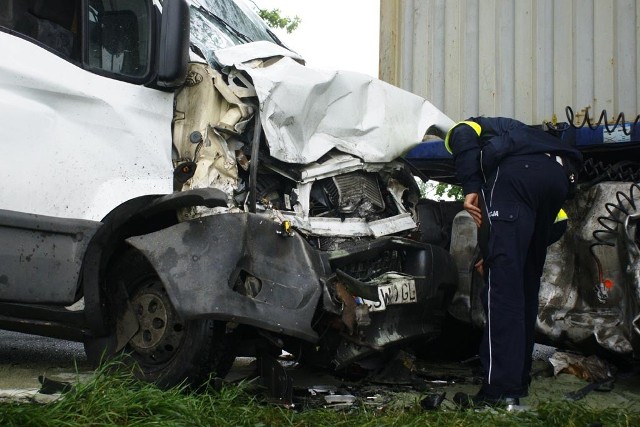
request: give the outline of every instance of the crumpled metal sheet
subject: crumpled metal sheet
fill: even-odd
[[[186,221],[154,233],[128,238],[127,242],[142,252],[152,265],[161,279],[176,310],[186,319],[207,318],[237,322],[315,342],[319,337],[310,325],[322,292],[322,282],[327,279],[326,262],[322,255],[297,234],[287,238],[279,235],[277,224],[260,215],[244,213],[227,213]],[[246,278],[256,278],[260,284],[255,295],[246,289]]]
[[[598,242],[593,232],[604,229],[599,219],[611,215],[607,209],[607,203],[618,204],[617,192],[628,193],[630,183],[620,182],[604,182],[578,194],[565,208],[569,215],[569,227],[563,238],[557,243],[549,247],[546,264],[541,283],[538,329],[554,342],[572,344],[579,347],[584,340],[593,339],[604,348],[620,354],[628,354],[632,352],[629,315],[639,303],[636,295],[628,290],[637,288],[638,283],[633,283],[633,271],[637,275],[640,266],[629,263],[630,259],[624,255],[628,252],[622,240],[623,228],[614,226],[612,232],[598,235],[614,245],[598,245],[593,250],[600,260],[605,280],[611,280],[612,287],[604,290],[600,287],[596,262],[588,248]]]
[[[181,191],[203,188],[216,188],[225,192],[230,202],[238,185],[238,172],[236,158],[236,145],[243,145],[237,141],[236,136],[243,133],[247,124],[254,112],[253,106],[244,102],[223,80],[219,72],[205,64],[191,63],[186,83],[177,94],[175,102],[173,141],[174,147],[178,154],[178,158],[174,160],[174,168],[185,162],[195,162],[197,166],[191,178],[182,184]],[[180,210],[180,220],[186,220],[218,212],[220,208],[213,209],[202,206],[194,206]],[[241,88],[246,92],[248,88]]]
[[[303,66],[292,57],[285,57],[265,67],[259,67],[257,62],[247,63],[251,58],[247,52],[254,52],[255,58],[267,58],[269,50],[252,49],[254,44],[250,44],[226,49],[217,52],[218,57],[224,59],[226,64],[244,70],[251,76],[260,102],[261,120],[272,157],[285,162],[305,164],[317,160],[333,148],[356,156],[367,162],[388,162],[400,156],[421,142],[428,128],[435,126],[445,131],[455,124],[452,120],[425,99],[367,75],[350,71],[318,70]]]
[[[640,266],[637,246],[632,237],[636,232],[633,218],[640,206],[640,192],[634,193],[637,207],[624,209],[629,213],[618,215],[620,224],[610,223],[613,227],[609,233],[598,235],[609,244],[597,245],[594,250],[602,265],[604,279],[610,279],[612,286],[603,292],[599,284],[597,265],[589,250],[590,246],[599,241],[594,238],[594,232],[603,228],[599,218],[611,216],[606,204],[620,204],[617,194],[630,194],[630,182],[605,182],[596,185],[586,191],[581,191],[564,207],[569,215],[569,227],[563,238],[549,247],[541,283],[537,331],[550,343],[567,347],[579,348],[590,341],[594,341],[607,350],[620,354],[629,354],[633,351],[638,352],[638,333],[633,332],[633,318],[638,315],[640,303]],[[451,251],[459,270],[460,283],[449,310],[454,317],[481,326],[485,320],[478,295],[481,286],[473,269],[476,229],[467,213],[460,213],[453,224]]]

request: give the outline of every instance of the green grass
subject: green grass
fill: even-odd
[[[247,385],[227,386],[218,392],[210,388],[197,392],[190,391],[185,388],[176,388],[165,391],[137,380],[123,369],[111,368],[99,370],[94,380],[76,387],[62,398],[50,404],[20,403],[0,403],[0,426],[7,426],[333,426],[568,426],[585,427],[593,425],[612,426],[640,426],[640,408],[612,408],[597,410],[580,403],[558,402],[543,404],[530,411],[513,413],[494,410],[479,411],[442,409],[426,413],[417,403],[407,409],[375,409],[368,407],[356,407],[346,411],[319,409],[296,411],[262,403],[249,391]]]

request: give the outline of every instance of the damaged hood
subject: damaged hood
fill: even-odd
[[[421,142],[428,129],[433,127],[445,132],[455,123],[427,100],[416,95],[364,74],[349,71],[319,70],[306,67],[298,62],[302,59],[293,52],[267,42],[257,42],[233,47],[215,52],[221,65],[244,70],[252,79],[260,103],[261,121],[272,157],[285,162],[305,164],[315,161],[334,148],[372,163],[390,162]],[[257,60],[275,56],[282,58],[268,65]]]

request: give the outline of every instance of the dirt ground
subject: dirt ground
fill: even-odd
[[[338,376],[300,366],[293,361],[281,360],[287,376],[292,377],[294,402],[300,405],[312,407],[325,406],[348,406],[358,400],[371,405],[394,405],[409,406],[418,401],[445,395],[441,405],[445,407],[454,407],[452,399],[456,392],[475,393],[478,388],[478,364],[476,360],[460,361],[428,361],[416,359],[408,353],[400,352],[392,360],[371,361],[367,375],[355,369]],[[81,344],[5,331],[0,331],[0,401],[13,400],[47,402],[59,396],[38,393],[42,386],[38,377],[45,377],[50,380],[73,383],[91,378],[92,370],[88,364]],[[567,400],[571,395],[588,386],[590,382],[569,373],[554,375],[548,360],[555,349],[539,347],[533,370],[534,376],[528,397],[521,399],[521,408],[535,407],[538,402]],[[627,368],[616,371],[613,383],[600,387],[609,391],[594,390],[587,393],[580,400],[595,408],[608,407],[628,407],[640,403],[640,370]],[[252,376],[256,371],[256,361],[250,358],[239,358],[227,380],[235,381]]]

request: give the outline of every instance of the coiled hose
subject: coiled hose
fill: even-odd
[[[631,136],[640,121],[640,115],[639,113],[627,129],[627,123],[623,112],[619,113],[613,125],[610,125],[607,111],[603,109],[600,114],[598,120],[594,122],[590,116],[589,107],[585,108],[584,118],[580,124],[577,124],[577,119],[572,108],[568,105],[565,109],[565,113],[567,118],[567,125],[561,128],[557,126],[552,126],[554,130],[561,131],[566,130],[570,126],[577,129],[580,129],[586,125],[592,130],[596,130],[600,126],[604,126],[607,132],[610,133],[614,131],[620,125],[625,136]]]
[[[601,262],[595,252],[595,247],[602,246],[615,247],[619,230],[619,226],[625,226],[629,217],[636,215],[639,207],[636,203],[640,203],[640,183],[632,183],[627,194],[621,190],[616,193],[617,204],[609,202],[604,205],[609,215],[597,217],[597,221],[603,228],[596,230],[592,233],[595,243],[590,245],[589,250],[596,263],[598,271],[598,282],[596,289],[598,299],[601,303],[605,302],[608,296],[608,290],[614,285],[609,279],[605,279]],[[640,244],[639,238],[636,232],[635,241],[636,246]]]

